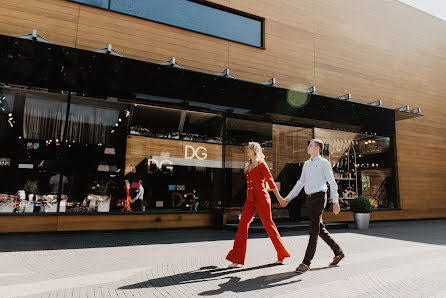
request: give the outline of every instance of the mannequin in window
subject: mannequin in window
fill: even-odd
[[[57,194],[59,191],[60,174],[58,173],[57,173],[52,176],[51,176],[49,180],[49,184],[50,192],[54,194]],[[66,176],[64,175],[63,174],[62,181],[62,185],[61,192],[64,193],[68,184],[68,180]]]

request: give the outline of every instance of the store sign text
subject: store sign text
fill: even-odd
[[[185,145],[185,159],[194,159],[194,157],[200,160],[203,160],[207,158],[207,150],[205,147],[201,146],[194,148],[193,146],[189,145]]]

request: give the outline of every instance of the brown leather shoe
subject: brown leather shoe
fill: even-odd
[[[334,266],[338,264],[344,257],[345,256],[344,253],[342,253],[334,257],[332,262],[328,265],[330,266]]]
[[[307,265],[303,263],[302,263],[296,268],[296,272],[304,273],[305,272],[311,269],[310,268],[308,265]]]

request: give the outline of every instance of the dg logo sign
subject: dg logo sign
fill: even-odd
[[[201,146],[194,148],[193,146],[189,145],[185,145],[185,159],[192,159],[197,158],[195,159],[203,160],[207,158],[207,150],[205,147]]]

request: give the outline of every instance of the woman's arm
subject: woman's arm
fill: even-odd
[[[265,179],[269,186],[269,187],[274,193],[280,204],[281,205],[283,205],[285,203],[277,188],[273,178],[267,165],[266,162],[262,162],[262,171]]]

